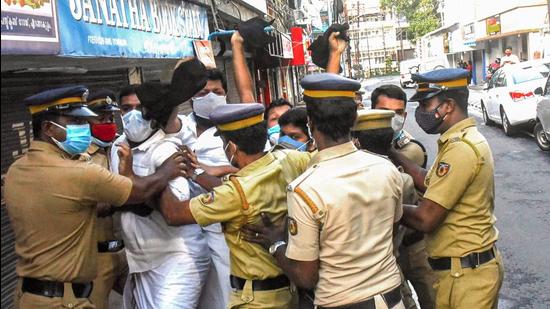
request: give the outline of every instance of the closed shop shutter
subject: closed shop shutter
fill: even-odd
[[[40,73],[24,73],[2,72],[1,103],[1,169],[2,173],[1,228],[1,308],[13,308],[13,292],[17,277],[15,271],[16,256],[14,250],[14,237],[5,208],[4,191],[4,181],[5,175],[10,165],[27,151],[32,137],[32,128],[30,115],[27,108],[20,101],[28,96],[48,89],[70,85],[85,85],[92,91],[99,88],[107,88],[116,92],[122,87],[128,84],[128,69],[108,71],[93,71],[82,74]]]

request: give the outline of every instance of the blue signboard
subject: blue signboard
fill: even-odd
[[[207,11],[203,7],[183,1],[157,0],[58,0],[58,11],[61,47],[61,55],[70,56],[147,58],[181,58],[193,55],[193,40],[206,38],[209,32],[208,27]]]

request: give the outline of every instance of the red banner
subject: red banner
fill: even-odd
[[[291,61],[291,65],[296,66],[300,66],[305,65],[304,45],[303,42],[303,29],[299,27],[293,27],[290,29],[291,31],[292,46],[293,54],[293,58]]]

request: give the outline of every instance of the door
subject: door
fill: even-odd
[[[489,97],[491,102],[489,110],[490,116],[493,119],[500,120],[500,102],[506,98],[504,97],[506,90],[506,72],[501,70],[496,78],[494,82],[494,87],[492,92]]]

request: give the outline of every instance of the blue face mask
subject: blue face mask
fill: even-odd
[[[306,147],[307,143],[303,143],[295,140],[288,136],[289,135],[284,135],[278,139],[278,144],[287,149],[291,149],[301,151],[306,151]]]
[[[91,143],[92,139],[91,132],[89,124],[75,125],[67,125],[66,128],[54,122],[50,122],[53,124],[65,130],[66,132],[66,137],[65,141],[61,142],[52,137],[52,139],[56,144],[60,148],[72,156],[83,153],[87,150]]]
[[[272,145],[276,145],[280,135],[280,131],[281,129],[279,125],[278,124],[268,129],[268,136],[269,140]]]

